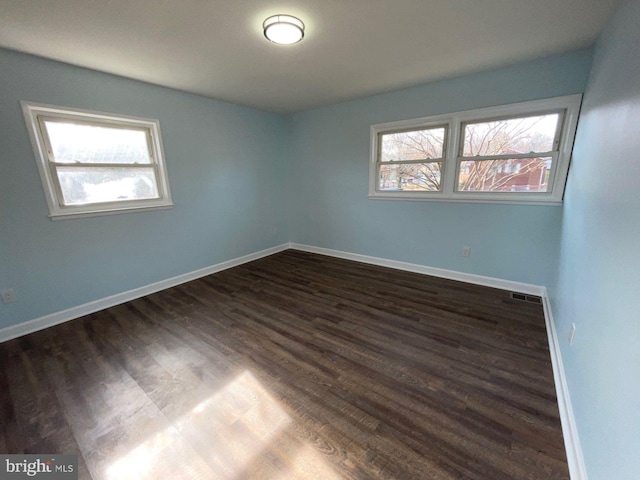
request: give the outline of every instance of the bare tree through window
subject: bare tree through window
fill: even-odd
[[[458,179],[458,191],[547,191],[550,167],[552,163],[549,153],[554,150],[554,143],[560,114],[552,114],[465,124],[464,128],[463,153]]]
[[[395,132],[382,135],[381,140],[381,163],[379,177],[379,187],[383,190],[406,190],[439,191],[441,187],[442,160],[444,156],[444,148],[446,133],[446,127],[439,127],[427,129]]]

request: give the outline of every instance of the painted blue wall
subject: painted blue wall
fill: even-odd
[[[15,287],[19,298],[17,303],[0,306],[0,328],[15,324],[264,249],[285,242],[288,236],[281,185],[284,165],[282,154],[287,125],[285,117],[258,111],[5,50],[0,51],[0,288]],[[40,179],[20,107],[22,100],[160,119],[170,184],[175,209],[59,221],[50,220]]]
[[[640,0],[624,2],[601,37],[584,100],[564,206],[558,286],[552,291],[555,318],[574,411],[590,480],[637,480],[640,476],[640,160]],[[574,345],[570,347],[567,340],[572,321],[577,327]]]
[[[581,51],[536,61],[339,104],[294,115],[292,119],[292,135],[289,149],[290,167],[287,171],[290,197],[289,223],[290,239],[294,242],[539,285],[547,285],[555,275],[562,216],[562,207],[497,205],[374,200],[367,199],[370,137],[369,128],[372,124],[583,92],[592,60],[591,51]],[[462,246],[471,246],[471,257],[461,257]]]

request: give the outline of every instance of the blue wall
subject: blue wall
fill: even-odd
[[[294,242],[539,285],[547,285],[555,275],[562,215],[562,207],[523,206],[374,200],[368,200],[369,128],[372,124],[583,92],[591,64],[591,51],[581,51],[514,66],[343,103],[293,115],[287,182],[290,186],[289,217],[290,240]],[[471,246],[471,257],[461,257],[462,246]]]
[[[288,235],[281,184],[285,165],[282,154],[287,124],[283,117],[13,52],[0,49],[0,288],[15,287],[19,298],[17,303],[0,306],[0,328],[15,324],[264,249],[285,242]],[[59,221],[50,220],[38,171],[20,107],[21,100],[160,119],[170,184],[175,209]]]
[[[601,36],[584,100],[564,206],[558,286],[553,292],[554,312],[571,396],[588,473],[590,480],[637,480],[640,476],[640,163],[640,0],[624,3]],[[568,346],[567,338],[572,321],[577,327],[574,345]]]
[[[341,104],[286,117],[258,111],[5,50],[0,50],[0,223],[0,288],[15,288],[20,298],[16,304],[0,305],[0,329],[289,241],[536,284],[548,284],[557,261],[562,209],[558,207],[518,206],[368,200],[367,193],[370,124],[582,92],[591,63],[590,49]],[[23,100],[160,119],[175,209],[61,221],[50,221],[36,165],[18,101]],[[470,258],[460,257],[462,245],[473,248]]]

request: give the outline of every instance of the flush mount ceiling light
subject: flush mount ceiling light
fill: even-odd
[[[274,43],[279,44],[286,45],[295,44],[303,39],[305,26],[303,22],[297,18],[289,15],[275,15],[266,19],[263,23],[264,34],[267,39]]]

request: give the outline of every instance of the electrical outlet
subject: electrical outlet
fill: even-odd
[[[462,255],[463,257],[467,257],[470,256],[470,247],[463,247],[462,251]]]
[[[0,292],[3,304],[7,304],[12,303],[17,301],[17,297],[16,293],[14,289],[5,289]]]
[[[576,331],[576,327],[575,323],[572,323],[571,326],[569,336],[569,342],[570,346],[572,346],[574,342],[575,333]]]

